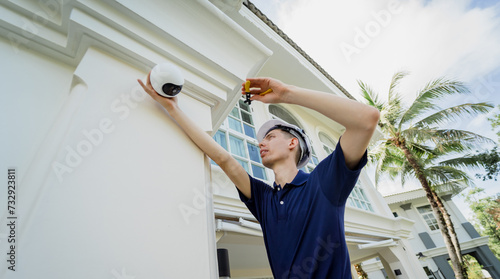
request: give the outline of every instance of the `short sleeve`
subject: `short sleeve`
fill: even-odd
[[[260,205],[265,202],[266,191],[272,191],[272,187],[265,183],[249,175],[251,188],[251,198],[249,199],[237,188],[238,193],[241,201],[246,205],[249,210],[260,223],[261,221],[262,212],[263,206]]]
[[[351,192],[354,187],[362,169],[367,164],[367,152],[366,150],[356,168],[352,169],[348,168],[345,162],[345,158],[339,141],[334,151],[317,165],[311,174],[311,178],[315,180],[319,184],[322,191],[327,198],[331,202],[336,205],[344,205]]]

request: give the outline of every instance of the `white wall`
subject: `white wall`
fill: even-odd
[[[18,264],[16,273],[6,270],[6,262],[2,261],[1,272],[9,278],[105,278],[116,272],[121,273],[123,267],[127,274],[142,278],[202,278],[211,273],[209,244],[214,242],[207,233],[214,230],[208,222],[206,206],[199,206],[193,198],[196,193],[205,197],[208,188],[204,156],[167,116],[164,111],[138,88],[135,79],[146,74],[101,51],[89,49],[74,73],[73,79],[80,81],[70,90],[62,90],[68,99],[55,118],[51,109],[30,110],[12,94],[8,102],[26,119],[36,119],[41,123],[53,121],[51,132],[30,139],[38,152],[35,156],[26,151],[24,156],[33,159],[29,165],[18,165],[19,184],[18,195],[17,259]],[[38,99],[37,95],[44,95],[50,100],[50,95],[62,95],[49,85],[24,93]],[[210,109],[198,106],[196,119],[205,128],[210,127]],[[51,84],[68,84],[72,77],[69,68],[58,69],[66,73],[52,79]],[[39,62],[31,58],[29,66],[40,70],[49,69],[47,61]],[[32,77],[33,84],[40,84],[47,76],[38,74]],[[179,100],[185,108],[195,102],[184,96]],[[197,269],[186,269],[187,257],[196,262]],[[16,123],[11,125],[10,130],[21,131],[25,129]],[[19,142],[9,142],[13,146],[21,146]],[[13,78],[14,83],[22,83],[21,79]]]
[[[167,61],[177,64],[187,80],[178,104],[204,131],[211,132],[217,121],[224,118],[239,97],[239,87],[243,79],[254,74],[272,53],[207,1],[177,1],[140,3],[133,1],[19,1],[3,1],[0,5],[0,48],[2,92],[0,98],[2,129],[10,136],[1,138],[0,167],[6,172],[8,167],[15,167],[17,178],[16,199],[15,256],[16,272],[9,271],[7,261],[0,262],[0,278],[216,278],[215,234],[210,189],[209,161],[158,105],[143,93],[136,80],[144,77],[154,64]],[[9,251],[7,217],[13,217],[2,209],[0,216],[0,252]],[[7,198],[1,194],[0,207],[7,208]],[[229,33],[234,40],[230,43],[225,41]]]

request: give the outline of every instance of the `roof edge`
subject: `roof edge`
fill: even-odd
[[[330,75],[313,59],[303,50],[287,35],[275,24],[251,2],[247,0],[242,3],[253,13],[267,25],[282,38],[300,54],[319,71],[331,82],[343,93],[350,99],[358,101],[342,86]]]

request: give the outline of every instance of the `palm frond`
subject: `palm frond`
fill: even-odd
[[[403,71],[399,71],[401,72],[396,72],[393,76],[391,80],[391,83],[389,88],[389,92],[388,99],[390,100],[394,98],[394,94],[396,94],[396,89],[398,86],[402,78],[403,78],[409,74],[409,72]]]
[[[474,186],[474,182],[472,180],[464,179],[458,179],[456,180],[450,180],[444,183],[432,184],[431,183],[431,188],[438,193],[445,192],[451,192],[456,194],[461,192],[463,189],[467,187]]]
[[[463,170],[471,169],[474,170],[479,168],[482,166],[481,161],[479,161],[477,157],[473,155],[467,155],[461,157],[449,159],[442,161],[437,164],[440,166],[446,166],[456,168],[460,168]]]
[[[485,113],[489,112],[494,106],[490,103],[483,102],[481,103],[474,103],[476,104],[468,103],[459,105],[444,109],[432,114],[417,122],[412,126],[418,128],[426,127],[438,124],[442,124],[451,121],[453,121],[465,116],[474,116],[478,114]]]
[[[425,142],[431,140],[434,135],[436,131],[436,129],[425,127],[427,128],[421,128],[411,127],[401,131],[400,134],[408,141],[417,143],[420,142]]]
[[[390,175],[396,169],[400,169],[405,161],[404,155],[399,149],[392,145],[388,142],[384,142],[376,146],[375,152],[371,156],[374,160],[376,164],[375,177],[375,184],[377,187],[380,180],[381,174],[386,173]]]
[[[470,92],[466,86],[462,82],[449,80],[442,78],[438,78],[428,83],[423,89],[419,91],[415,100],[410,107],[404,114],[401,118],[399,125],[400,127],[405,123],[414,119],[419,116],[423,113],[430,110],[434,110],[438,108],[435,101],[447,95],[460,94],[469,93]]]
[[[403,188],[408,179],[415,179],[416,177],[414,169],[411,166],[407,161],[405,161],[402,167],[402,170],[400,178],[401,178],[401,184]]]
[[[408,75],[408,72],[401,71],[394,74],[391,80],[391,83],[389,89],[388,97],[388,101],[385,108],[386,113],[385,117],[389,123],[393,126],[397,126],[397,123],[404,111],[402,97],[400,93],[396,91],[401,79]]]
[[[406,141],[406,144],[407,146],[412,152],[415,156],[423,158],[428,158],[428,157],[436,155],[435,152],[434,148],[431,147],[423,144],[415,143],[417,142]]]
[[[471,143],[476,142],[477,144],[494,143],[494,141],[487,137],[469,131],[457,129],[438,129],[434,131],[433,137],[436,141],[436,143],[441,142],[452,141],[467,142]]]
[[[424,169],[424,174],[432,185],[444,184],[454,180],[462,180],[468,183],[473,179],[469,176],[466,172],[453,167],[447,166],[442,166],[438,165],[436,166],[432,166],[428,168]]]
[[[373,92],[372,88],[370,87],[366,84],[359,80],[357,80],[359,87],[360,85],[362,95],[367,102],[367,104],[378,109],[380,111],[382,111],[384,106],[384,102],[380,100],[377,94]]]

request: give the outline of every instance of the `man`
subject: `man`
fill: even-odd
[[[274,188],[248,175],[244,169],[229,153],[198,127],[179,109],[176,98],[164,98],[158,95],[152,87],[148,75],[147,83],[137,80],[147,93],[164,107],[170,115],[199,148],[221,167],[238,189],[241,199],[260,223],[262,228],[269,261],[275,278],[351,278],[349,257],[344,232],[344,213],[346,200],[355,184],[362,167],[366,164],[366,149],[378,122],[379,113],[376,109],[352,100],[325,93],[289,85],[273,78],[250,78],[252,101],[260,101],[266,103],[284,103],[300,105],[317,111],[346,127],[335,151],[317,165],[314,171],[308,175],[297,168],[307,162],[310,155],[310,148],[308,139],[304,132],[297,127],[281,121],[266,122],[258,133],[260,153],[264,166],[272,169],[275,175]],[[259,95],[271,89],[271,93]],[[242,95],[246,92],[242,84]]]

